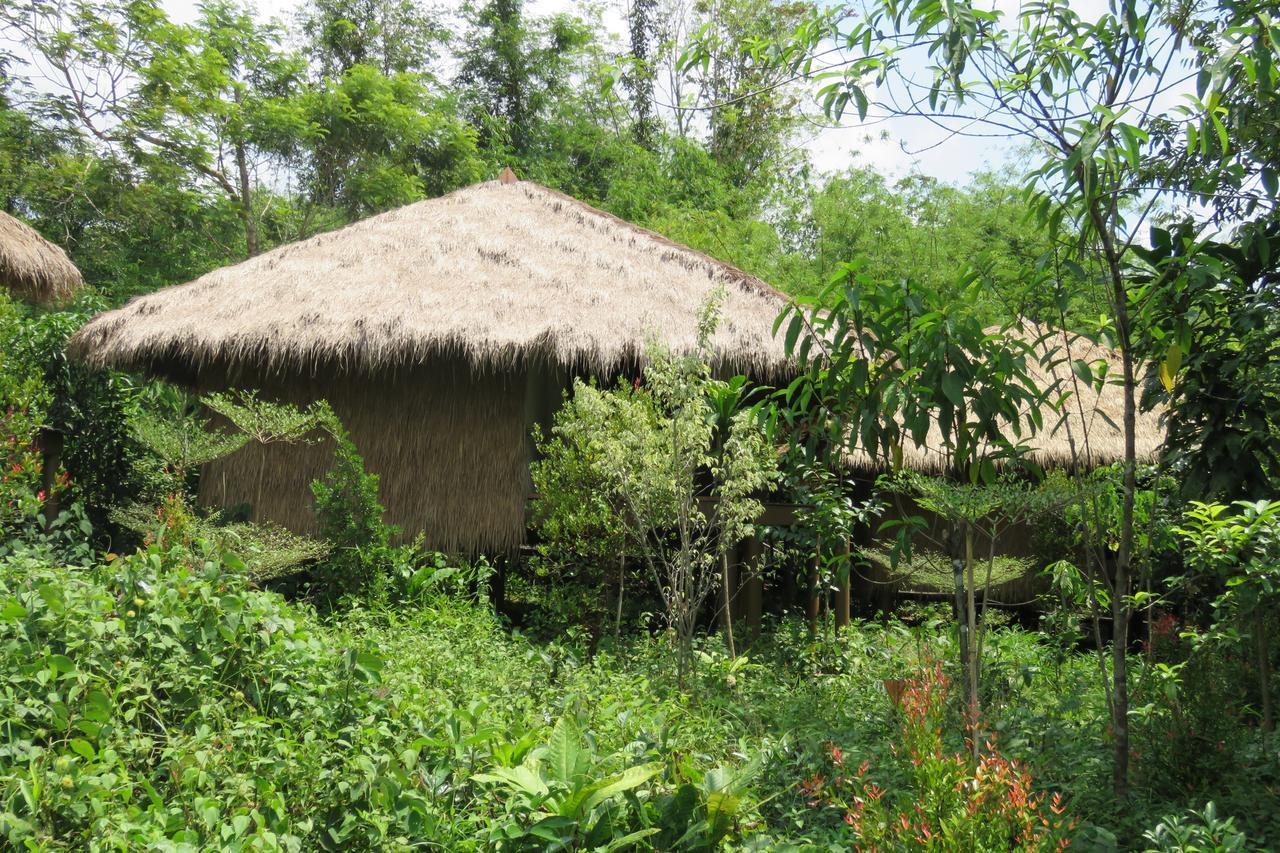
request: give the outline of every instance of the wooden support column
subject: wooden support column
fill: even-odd
[[[743,617],[747,627],[747,638],[749,643],[753,644],[757,642],[760,634],[763,597],[763,550],[761,542],[755,536],[746,540],[743,545]]]
[[[835,615],[835,628],[837,632],[843,628],[848,626],[850,622],[852,566],[851,559],[851,548],[848,539],[843,541],[842,550],[845,567],[845,575],[839,586],[836,598]]]
[[[42,454],[41,488],[45,496],[43,511],[44,526],[46,530],[51,529],[60,512],[60,505],[55,489],[57,472],[61,466],[62,453],[64,445],[63,434],[58,430],[46,427],[40,431],[39,438]]]
[[[816,624],[820,609],[821,598],[819,586],[820,582],[820,565],[821,541],[819,540],[815,546],[815,550],[810,559],[807,594],[807,606],[806,611],[809,627],[810,637],[816,636]]]
[[[511,558],[505,554],[494,558],[494,570],[490,577],[489,595],[491,604],[496,612],[503,612],[506,605],[506,576],[508,564]]]

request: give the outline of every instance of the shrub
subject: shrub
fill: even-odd
[[[130,434],[129,416],[137,407],[137,389],[131,380],[117,372],[93,370],[68,360],[65,351],[67,340],[91,315],[104,307],[90,294],[67,310],[34,313],[0,295],[0,409],[23,412],[36,428],[48,428],[62,439],[61,464],[64,471],[52,472],[71,499],[80,501],[95,527],[105,529],[104,523],[111,508],[135,498],[141,485],[133,473],[138,449]]]
[[[345,596],[364,595],[380,598],[385,596],[393,567],[401,556],[390,542],[399,530],[383,521],[384,509],[378,498],[378,475],[367,472],[355,444],[344,431],[337,435],[334,467],[322,480],[311,483],[321,536],[330,544],[330,554],[317,567],[313,591],[318,601],[330,607]]]
[[[535,511],[543,529],[554,535],[585,530],[599,531],[622,542],[643,563],[662,599],[666,620],[676,640],[679,679],[683,686],[693,661],[692,644],[704,603],[717,586],[732,547],[751,534],[762,507],[756,496],[771,487],[778,477],[776,452],[747,410],[728,417],[718,429],[710,367],[710,338],[716,327],[716,300],[705,305],[699,328],[699,352],[682,357],[653,347],[642,387],[621,386],[609,392],[576,380],[572,396],[555,416],[551,437],[538,445],[545,458],[532,469],[534,485],[548,488],[548,500]]]
[[[397,721],[391,704],[375,692],[382,663],[366,651],[331,649],[304,617],[272,594],[246,589],[238,560],[209,551],[153,548],[88,569],[70,570],[23,559],[0,563],[0,664],[8,675],[0,692],[4,737],[0,747],[0,838],[13,847],[129,849],[181,846],[192,848],[250,846],[272,849],[394,845],[393,824],[402,834],[422,825],[429,813],[418,787],[409,780],[418,756],[412,729]]]
[[[814,806],[836,810],[851,833],[855,849],[870,851],[899,850],[1001,850],[1046,851],[1066,848],[1073,823],[1064,816],[1065,806],[1058,794],[1045,809],[1044,793],[1035,793],[1030,775],[1015,761],[1000,755],[992,739],[974,762],[970,750],[950,753],[943,748],[943,718],[949,683],[938,662],[906,681],[896,703],[901,717],[899,738],[893,749],[894,764],[877,785],[865,760],[850,774],[843,751],[834,745],[829,746],[830,774],[815,775],[801,785]]]
[[[1189,810],[1185,815],[1171,815],[1165,817],[1143,836],[1150,843],[1148,853],[1238,853],[1247,849],[1248,840],[1245,834],[1236,829],[1232,818],[1219,819],[1214,802],[1209,802],[1202,811]]]

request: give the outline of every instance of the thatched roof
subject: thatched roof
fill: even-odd
[[[83,283],[80,272],[61,248],[49,242],[31,227],[0,210],[0,286],[21,298],[40,303],[54,303],[67,300]]]
[[[420,363],[439,355],[460,355],[480,369],[504,369],[525,359],[543,360],[601,373],[642,358],[650,334],[680,353],[695,348],[700,307],[719,286],[726,290],[714,344],[719,358],[733,369],[764,377],[776,376],[786,362],[781,344],[772,338],[772,324],[786,298],[762,282],[737,269],[535,183],[508,179],[475,185],[439,198],[418,202],[215,271],[192,282],[136,298],[122,308],[96,317],[71,340],[70,353],[92,364],[183,376],[215,364],[287,370],[323,364],[365,370]]]
[[[1078,462],[1087,469],[1120,461],[1124,452],[1122,387],[1117,384],[1122,374],[1120,351],[1096,344],[1081,335],[1026,324],[1021,330],[1013,329],[1008,334],[1019,336],[1032,346],[1033,355],[1028,356],[1028,373],[1041,390],[1057,383],[1059,406],[1047,405],[1042,409],[1043,427],[1029,438],[1024,425],[1023,442],[1031,448],[1030,459],[1043,467],[1064,467]],[[923,446],[915,446],[908,440],[903,448],[903,466],[935,474],[948,468],[948,456],[937,423],[932,424]],[[1138,461],[1155,461],[1164,437],[1160,411],[1139,412],[1137,416],[1136,445]],[[1105,363],[1105,381],[1100,390],[1075,376],[1071,364],[1081,360],[1095,370]],[[877,469],[884,465],[860,450],[848,456],[846,462],[854,468]]]

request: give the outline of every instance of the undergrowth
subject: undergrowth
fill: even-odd
[[[936,849],[989,849],[963,841],[997,837],[1030,813],[1021,811],[979,824],[964,817],[973,798],[928,787],[904,750],[903,716],[885,683],[917,683],[955,655],[946,624],[862,623],[840,635],[811,638],[799,620],[783,619],[748,654],[730,659],[717,636],[698,640],[694,682],[678,690],[668,638],[635,631],[595,640],[581,628],[534,640],[508,628],[463,574],[439,565],[419,575],[409,599],[325,615],[252,586],[240,560],[199,545],[162,550],[159,546],[86,566],[64,567],[33,555],[0,560],[0,662],[8,676],[0,692],[0,835],[9,847],[32,849],[380,849],[514,850],[835,849],[873,845],[848,822],[865,781],[888,793],[875,832],[891,834],[894,820],[924,826],[904,802],[946,804],[951,818],[927,823]],[[1107,800],[1107,746],[1090,736],[1105,713],[1090,656],[1074,655],[1017,628],[994,631],[985,664],[981,764],[964,764],[965,728],[954,703],[939,697],[911,743],[948,784],[986,774],[1058,826],[1045,843],[1053,847],[1067,825],[1078,850],[1158,845],[1198,833],[1267,843],[1267,810],[1221,782],[1217,812],[1151,796],[1123,810]],[[1264,742],[1239,746],[1258,756],[1240,776],[1264,801],[1273,782]],[[1159,734],[1154,722],[1143,721],[1149,743]]]

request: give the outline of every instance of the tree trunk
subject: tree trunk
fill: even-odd
[[[259,253],[259,238],[257,224],[253,214],[252,203],[252,189],[246,150],[243,142],[237,142],[235,146],[235,159],[238,173],[240,213],[245,233],[247,257],[252,258]]]
[[[972,525],[966,523],[964,528],[965,546],[965,561],[967,573],[967,588],[966,595],[968,634],[967,650],[968,664],[968,707],[968,723],[972,728],[973,752],[976,759],[980,746],[980,739],[978,735],[978,718],[979,710],[978,687],[979,660],[977,650],[977,634],[975,592],[974,537]]]
[[[1111,257],[1112,277],[1116,290],[1115,301],[1117,331],[1120,339],[1124,386],[1123,432],[1125,444],[1121,525],[1116,562],[1114,588],[1112,596],[1113,637],[1112,664],[1112,722],[1115,740],[1114,748],[1113,787],[1117,799],[1126,800],[1129,792],[1129,743],[1128,710],[1129,704],[1127,654],[1130,615],[1130,567],[1132,556],[1136,491],[1136,382],[1127,308],[1127,299],[1117,258]]]
[[[743,564],[745,568],[744,613],[748,631],[748,644],[753,645],[759,640],[761,625],[763,598],[763,571],[762,546],[758,539],[753,536],[745,542]]]
[[[1255,615],[1255,628],[1258,664],[1259,684],[1261,695],[1262,727],[1264,731],[1269,732],[1274,731],[1274,717],[1271,693],[1271,670],[1269,634],[1265,610],[1259,609]]]
[[[43,508],[44,526],[46,531],[51,529],[60,512],[60,503],[55,491],[57,473],[61,463],[64,441],[62,433],[55,429],[46,427],[41,430],[39,438],[42,452],[41,487],[45,497]]]
[[[727,550],[722,550],[721,559],[721,616],[726,644],[730,657],[736,657],[736,652],[733,629],[733,620],[732,609],[736,576],[735,568],[731,563]]]
[[[618,591],[615,624],[615,639],[620,639],[620,629],[623,611],[625,585],[626,565],[625,554],[619,555],[619,568]]]
[[[949,550],[951,554],[953,571],[955,617],[958,628],[959,652],[965,703],[966,708],[969,704],[969,670],[970,666],[969,653],[968,621],[965,602],[964,560],[961,539],[963,534],[958,525],[953,527],[949,537]]]

